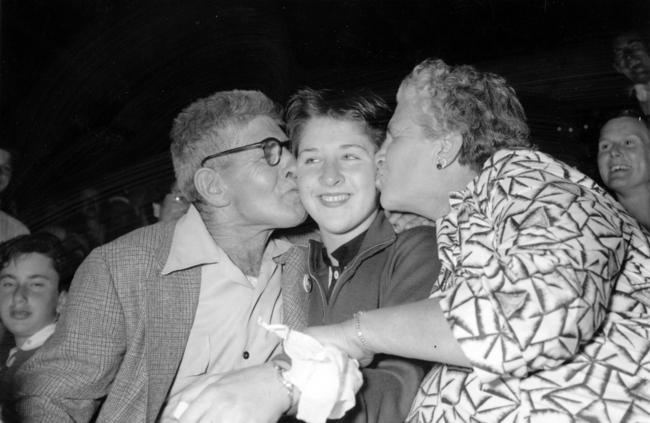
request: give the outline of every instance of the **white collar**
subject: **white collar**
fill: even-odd
[[[41,347],[50,336],[54,333],[56,326],[56,322],[47,325],[26,339],[24,343],[19,347],[18,345],[10,350],[6,364],[7,367],[10,367],[13,363],[15,358],[15,354],[20,350],[25,351],[29,351]]]
[[[177,222],[175,227],[169,254],[162,271],[163,275],[201,265],[223,262],[228,262],[229,258],[224,250],[216,244],[205,225],[197,209],[192,204],[186,213]],[[277,238],[270,240],[264,252],[264,257],[276,258],[287,251],[293,245],[286,240]]]

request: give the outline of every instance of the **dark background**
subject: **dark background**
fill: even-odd
[[[165,193],[173,177],[168,152],[168,134],[174,115],[194,100],[222,89],[257,88],[282,103],[299,87],[370,87],[392,102],[399,81],[423,58],[437,56],[452,64],[466,63],[504,75],[516,89],[528,114],[534,141],[543,149],[595,176],[595,149],[598,129],[607,114],[624,107],[634,107],[627,80],[612,69],[610,49],[611,38],[625,28],[647,28],[650,21],[649,0],[574,1],[562,0],[421,0],[417,1],[321,0],[175,0],[5,0],[1,1],[0,87],[0,144],[20,151],[11,192],[21,219],[33,230],[75,207],[79,190],[93,186],[106,195],[139,192],[148,202]]]

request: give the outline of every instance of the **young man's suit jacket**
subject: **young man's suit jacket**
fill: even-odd
[[[174,223],[153,225],[134,231],[115,241],[93,250],[76,273],[65,310],[54,335],[18,373],[21,401],[16,405],[24,422],[54,422],[89,421],[96,414],[98,422],[154,422],[160,412],[180,363],[191,328],[199,297],[201,270],[199,266],[165,275],[160,275],[168,256],[174,230]],[[303,326],[305,319],[299,299],[291,296],[301,279],[305,272],[304,254],[296,254],[295,246],[277,260],[283,267],[284,322],[294,327]]]

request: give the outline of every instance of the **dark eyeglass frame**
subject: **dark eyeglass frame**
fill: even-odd
[[[274,137],[269,137],[258,142],[222,151],[208,156],[201,160],[201,167],[203,167],[208,160],[226,155],[258,148],[262,148],[266,162],[272,167],[276,166],[280,162],[282,155],[282,150],[285,148],[290,151],[291,141],[287,140],[281,141]],[[274,150],[277,146],[279,148],[276,158]]]

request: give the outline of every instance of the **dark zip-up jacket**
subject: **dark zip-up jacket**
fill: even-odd
[[[308,275],[303,284],[303,290],[308,291],[309,301],[308,324],[315,325],[337,323],[350,319],[356,311],[373,309],[416,301],[428,297],[440,268],[437,252],[435,228],[427,226],[416,227],[396,235],[388,219],[380,212],[367,231],[358,253],[342,271],[333,288],[328,302],[326,293],[328,281],[318,281],[314,270],[323,246],[317,241],[310,241]],[[394,423],[403,422],[409,410],[419,384],[430,365],[419,361],[384,355],[378,355],[370,366],[363,369],[364,384],[357,395],[357,405],[338,422],[371,423]]]

